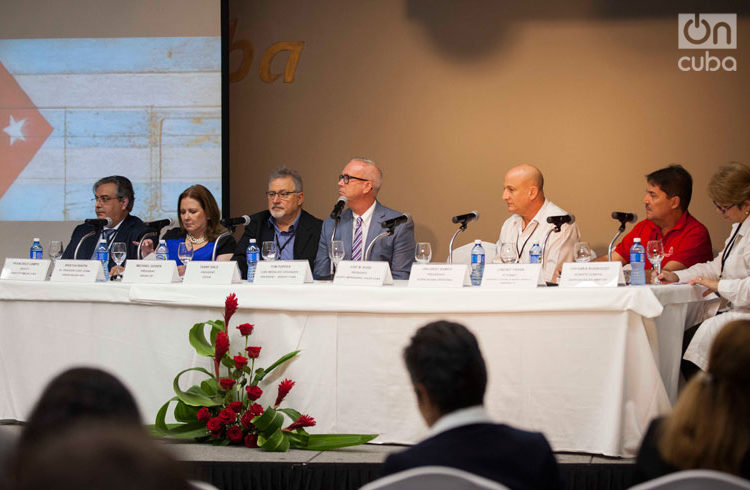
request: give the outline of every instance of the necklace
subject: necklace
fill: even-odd
[[[186,237],[189,242],[193,244],[198,245],[203,243],[206,241],[206,237],[204,236],[197,238],[193,236],[189,233],[187,233]]]

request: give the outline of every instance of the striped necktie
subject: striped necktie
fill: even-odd
[[[362,218],[361,216],[357,218],[354,234],[354,237],[352,247],[352,261],[362,261]]]

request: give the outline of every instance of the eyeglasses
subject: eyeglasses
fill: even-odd
[[[343,180],[344,184],[348,184],[350,181],[352,179],[360,181],[364,181],[366,182],[370,180],[353,176],[346,174],[341,174],[343,175],[339,175],[338,179],[339,181]]]
[[[717,203],[714,201],[712,201],[714,205],[721,214],[725,214],[728,210],[735,206],[736,206],[736,204],[732,204],[728,206],[722,206]]]
[[[298,191],[281,191],[277,192],[273,191],[267,191],[265,194],[269,200],[273,200],[274,199],[278,196],[281,200],[285,200],[289,198],[292,194],[296,194],[300,192]]]
[[[90,202],[105,204],[111,200],[116,199],[120,200],[118,199],[120,198],[104,195],[100,196],[96,196],[90,200],[92,201]]]

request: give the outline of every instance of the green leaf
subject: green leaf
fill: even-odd
[[[173,401],[178,401],[178,397],[173,397],[164,404],[158,411],[154,425],[147,427],[152,434],[163,437],[166,436],[181,438],[194,438],[203,437],[209,434],[204,424],[197,420],[193,423],[183,424],[166,424],[165,420],[169,405]]]
[[[175,407],[174,411],[174,415],[175,419],[181,422],[190,423],[194,423],[197,419],[197,413],[200,407],[192,407],[185,404],[181,401],[178,401]]]
[[[227,355],[225,355],[221,360],[221,364],[228,368],[232,369],[236,366],[235,365],[232,359]]]
[[[268,406],[262,415],[254,417],[251,421],[256,427],[260,433],[267,437],[277,430],[281,428],[283,424],[284,418],[282,414],[277,412],[272,408]]]
[[[195,368],[189,368],[178,373],[173,382],[173,389],[179,400],[188,405],[193,406],[204,406],[208,407],[220,405],[221,401],[211,397],[202,390],[199,386],[195,385],[190,388],[186,391],[182,391],[179,386],[179,378],[185,373],[189,371],[197,371],[202,372],[212,377],[214,376],[205,369],[200,367]]]
[[[293,409],[289,408],[279,408],[281,409],[277,409],[277,411],[282,412],[288,416],[293,422],[297,420],[302,414],[299,412]]]
[[[215,327],[212,325],[211,340],[210,342],[206,339],[204,326],[207,324],[211,325],[211,322],[201,322],[193,325],[189,332],[189,340],[191,345],[196,351],[198,355],[209,357],[213,357],[215,352],[214,344],[217,331],[214,334]]]
[[[212,378],[203,381],[200,385],[202,390],[208,395],[213,397],[218,394],[219,387],[216,379],[212,377]]]
[[[257,369],[253,383],[256,384],[277,367],[281,364],[291,359],[300,353],[300,350],[296,350],[285,355],[280,358],[270,366],[264,370],[260,369]]]
[[[310,434],[307,439],[307,443],[303,445],[296,444],[296,438],[292,438],[292,447],[300,449],[319,451],[330,450],[345,447],[359,445],[366,443],[377,437],[377,434]]]
[[[267,437],[262,434],[258,436],[258,446],[267,451],[276,452],[285,452],[289,450],[290,444],[288,434],[280,430],[276,430],[271,435]]]

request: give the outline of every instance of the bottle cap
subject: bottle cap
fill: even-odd
[[[41,240],[38,238],[33,238],[34,243],[35,242],[39,242]]]
[[[641,241],[640,237],[636,237],[633,239],[634,243],[640,243]]]
[[[475,239],[474,242],[476,244],[481,244],[481,240],[479,239]]]
[[[162,244],[166,244],[166,241],[164,239],[160,239],[159,242],[160,246]]]
[[[256,239],[255,238],[251,238],[249,241],[249,243],[256,243]]]

